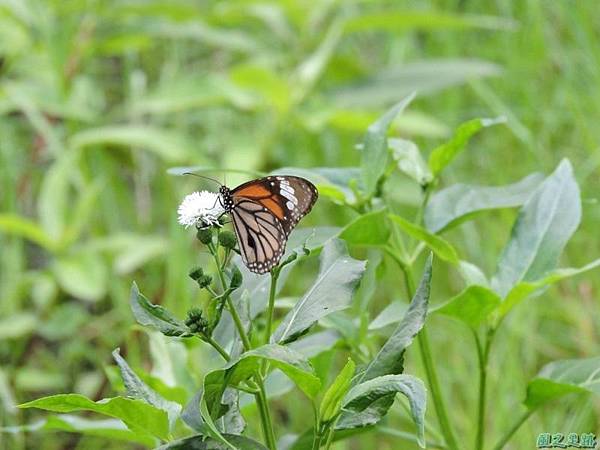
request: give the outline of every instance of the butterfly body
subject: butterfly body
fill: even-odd
[[[269,176],[245,183],[233,189],[223,186],[220,189],[221,202],[225,212],[231,215],[242,258],[247,267],[253,272],[261,274],[269,271],[278,264],[284,252],[288,236],[299,221],[303,217],[311,210],[318,197],[318,192],[314,185],[304,178],[292,176]]]

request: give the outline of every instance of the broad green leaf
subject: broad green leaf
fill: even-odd
[[[168,253],[169,247],[169,243],[167,239],[159,236],[132,236],[125,248],[116,255],[114,262],[114,270],[121,275],[130,273],[141,267],[148,261],[155,261],[161,258]]]
[[[340,341],[341,337],[337,331],[330,329],[324,330],[324,331],[312,333],[297,340],[289,344],[288,347],[302,354],[307,358],[312,358],[320,354],[325,351],[330,350],[334,347],[336,343]]]
[[[339,238],[345,240],[347,244],[361,246],[382,246],[387,244],[391,233],[387,217],[386,208],[378,211],[368,213],[358,217],[347,225],[339,234]]]
[[[378,69],[375,74],[365,79],[352,82],[335,90],[333,94],[333,101],[340,107],[352,108],[367,107],[371,108],[389,105],[391,99],[401,98],[413,92],[417,92],[421,95],[426,95],[453,86],[461,85],[478,78],[500,75],[501,67],[486,61],[474,59],[428,59],[423,61],[409,63]]]
[[[423,326],[426,318],[429,298],[432,269],[432,255],[430,255],[426,262],[421,280],[413,298],[407,311],[400,323],[394,332],[386,342],[372,361],[367,366],[363,373],[358,376],[355,384],[360,383],[385,375],[402,373],[403,369],[403,355],[406,349],[411,343]]]
[[[472,217],[476,213],[495,209],[517,207],[524,204],[543,180],[543,176],[538,173],[534,173],[513,184],[502,186],[480,186],[461,184],[455,184],[434,194],[427,205],[424,214],[424,221],[427,229],[433,233],[437,233],[452,227]]]
[[[284,318],[271,337],[271,342],[286,343],[293,341],[308,330],[317,321],[333,312],[347,308],[351,303],[352,297],[365,270],[366,262],[356,260],[350,257],[343,242],[336,238],[327,242],[322,250],[320,270],[316,280],[296,305]]]
[[[121,397],[107,398],[95,402],[82,395],[76,394],[60,394],[42,398],[23,404],[19,405],[20,408],[36,408],[54,412],[68,413],[78,411],[91,411],[122,420],[132,431],[151,435],[163,439],[167,439],[169,434],[169,426],[167,414],[162,410],[156,408],[143,401]]]
[[[128,397],[138,399],[166,412],[169,420],[170,428],[172,430],[181,411],[181,405],[167,400],[143,382],[135,373],[121,356],[118,348],[111,352],[120,370],[122,379],[127,391]]]
[[[345,29],[345,33],[380,30],[396,33],[403,33],[410,30],[457,30],[480,29],[502,30],[513,29],[516,25],[514,21],[503,17],[476,15],[455,14],[435,11],[420,11],[408,10],[404,11],[390,10],[390,11],[361,14],[348,20]]]
[[[391,123],[397,115],[401,113],[415,97],[414,92],[405,98],[390,109],[368,128],[364,141],[364,147],[361,154],[361,165],[363,186],[367,197],[371,197],[375,191],[379,180],[384,173],[387,165],[388,158],[387,135],[388,129]]]
[[[415,377],[408,375],[386,375],[368,380],[353,387],[346,396],[343,403],[343,408],[346,415],[358,414],[368,408],[376,402],[390,397],[393,399],[396,393],[401,393],[406,396],[409,402],[412,417],[414,422],[417,427],[417,434],[419,445],[423,448],[425,447],[424,432],[425,416],[427,392],[421,380]],[[377,423],[368,421],[362,424],[363,426]]]
[[[465,323],[471,327],[475,328],[486,321],[492,312],[500,305],[501,301],[500,297],[493,291],[483,286],[471,285],[444,304],[431,311],[453,317]]]
[[[398,169],[416,181],[420,186],[425,186],[433,180],[433,176],[423,158],[417,146],[414,142],[402,139],[394,138],[388,139],[388,145],[392,152],[392,156],[397,163]]]
[[[347,363],[324,394],[319,408],[320,420],[323,423],[327,423],[336,418],[340,411],[343,400],[351,385],[351,381],[355,371],[355,364],[352,359],[348,359]]]
[[[568,394],[578,392],[591,392],[596,394],[600,394],[600,357],[594,357],[592,358],[564,360],[552,362],[543,367],[536,377],[530,381],[527,387],[527,394],[524,403],[529,409],[534,409],[548,401],[556,399]]]
[[[223,445],[221,442],[210,439],[203,435],[198,435],[177,440],[156,448],[155,450],[223,450]],[[245,436],[230,434],[223,434],[223,437],[237,450],[269,450],[261,444]]]
[[[154,447],[158,441],[150,435],[143,433],[136,433],[128,429],[126,425],[121,421],[116,419],[109,419],[93,420],[66,414],[59,415],[51,415],[44,419],[34,423],[20,426],[10,427],[3,427],[0,431],[11,433],[33,432],[40,431],[55,431],[75,433],[86,436],[93,436],[107,438],[113,440],[136,443],[149,447]]]
[[[98,301],[104,297],[108,289],[109,277],[107,268],[103,260],[98,253],[87,251],[83,251],[76,253],[62,256],[56,260],[52,267],[53,272],[61,288],[73,297],[92,302]]]
[[[140,293],[135,281],[132,285],[130,296],[130,306],[137,322],[142,325],[150,327],[159,331],[167,336],[185,336],[189,335],[189,329],[184,323],[175,317],[166,309],[160,305],[155,305],[149,302],[144,295]]]
[[[200,402],[200,413],[205,425],[204,430],[206,434],[212,437],[216,441],[220,443],[233,450],[237,450],[221,433],[216,426],[214,422],[210,411],[207,404],[205,396],[207,390],[204,390]],[[223,390],[218,392],[222,395]],[[219,407],[220,405],[220,401],[219,399]]]
[[[494,119],[473,119],[462,124],[457,128],[454,135],[450,140],[436,148],[432,151],[429,157],[428,164],[431,171],[434,176],[438,176],[444,169],[465,147],[473,135],[482,129],[489,126],[505,122],[506,120],[502,117]]]
[[[392,221],[399,225],[404,232],[410,236],[425,243],[435,254],[443,260],[453,264],[459,264],[459,258],[455,249],[451,244],[441,237],[431,233],[424,228],[408,221],[402,217],[391,213],[389,216]]]
[[[541,278],[549,271],[555,268],[558,258],[566,244],[578,226],[581,218],[581,207],[579,189],[570,162],[564,159],[558,167],[536,190],[523,206],[512,230],[511,237],[501,255],[496,273],[492,280],[493,289],[504,297],[519,281],[531,282]]]
[[[182,136],[173,132],[149,126],[133,125],[112,125],[84,130],[73,135],[70,140],[70,146],[74,148],[84,148],[92,146],[113,146],[139,148],[153,153],[170,163],[175,163],[183,161],[197,153],[189,141]]]
[[[7,213],[2,213],[0,216],[0,232],[24,238],[50,251],[53,251],[55,247],[55,243],[44,231],[38,224],[30,220],[15,214]]]
[[[532,282],[520,282],[511,289],[500,306],[500,310],[501,314],[505,314],[522,300],[530,296],[534,296],[550,285],[562,280],[585,272],[591,270],[600,266],[600,259],[598,259],[580,268],[562,268],[556,269],[548,273],[542,278]]]

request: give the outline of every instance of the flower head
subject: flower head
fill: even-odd
[[[219,200],[219,194],[207,191],[195,192],[186,196],[178,208],[178,222],[186,227],[194,225],[206,226],[217,225],[219,217],[226,212]]]

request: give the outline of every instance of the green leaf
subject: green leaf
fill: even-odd
[[[384,308],[369,324],[368,328],[370,331],[379,330],[388,326],[389,325],[397,323],[403,318],[407,311],[409,305],[398,300],[397,301],[393,301]]]
[[[417,146],[414,142],[407,140],[395,138],[389,138],[388,145],[392,152],[392,156],[397,163],[398,169],[416,181],[420,186],[425,186],[433,180],[433,176],[423,158]]]
[[[343,400],[351,385],[351,381],[355,371],[355,363],[349,358],[346,364],[325,393],[322,399],[319,410],[320,412],[320,421],[323,423],[327,423],[336,418],[340,411]]]
[[[375,74],[359,81],[354,80],[347,85],[336,89],[333,94],[333,101],[340,107],[356,109],[360,107],[369,108],[382,107],[389,104],[391,99],[401,98],[413,92],[417,92],[421,95],[429,94],[450,87],[464,84],[474,79],[490,76],[498,76],[501,72],[501,67],[486,61],[474,59],[435,59],[431,58],[424,61],[409,63],[404,63],[384,68],[378,68]]]
[[[41,325],[40,321],[33,313],[23,312],[11,314],[7,317],[0,318],[0,340],[21,338],[33,332],[37,327]]]
[[[414,338],[424,325],[427,314],[428,303],[429,299],[432,270],[432,254],[427,259],[419,285],[407,311],[397,328],[367,367],[362,374],[357,377],[357,383],[361,383],[384,375],[401,373],[403,370],[403,355],[405,350],[412,342]]]
[[[345,33],[380,30],[395,33],[402,33],[412,30],[457,30],[480,29],[500,30],[513,29],[516,25],[514,21],[502,17],[478,15],[455,14],[443,12],[429,11],[417,11],[409,10],[403,11],[392,10],[382,12],[364,13],[350,19],[346,22]]]
[[[269,362],[270,366],[280,370],[284,373],[308,396],[312,398],[317,394],[320,388],[320,381],[307,359],[300,353],[287,347],[275,344],[268,344],[244,353],[239,360],[227,364],[222,371],[226,371],[228,384],[232,386],[235,386],[246,380],[255,373],[262,364],[263,360]]]
[[[564,159],[557,168],[536,190],[523,206],[512,230],[511,237],[501,255],[496,273],[492,280],[492,287],[503,297],[520,281],[530,282],[537,280],[556,267],[558,258],[566,244],[578,226],[581,218],[581,208],[579,188],[573,174],[572,166],[568,160]]]
[[[11,433],[33,432],[42,430],[45,431],[56,431],[76,433],[87,436],[94,436],[127,442],[137,443],[149,447],[155,447],[157,439],[147,434],[132,432],[122,421],[115,419],[111,419],[93,420],[66,414],[60,415],[51,415],[44,419],[35,423],[20,426],[10,427],[3,427],[0,431]]]
[[[198,435],[174,441],[156,448],[155,450],[222,450],[223,448],[222,443],[209,438],[203,435]],[[261,444],[245,436],[230,434],[223,434],[223,437],[237,450],[269,450]]]
[[[443,260],[453,264],[459,264],[459,258],[457,252],[451,244],[441,237],[431,233],[424,228],[408,221],[402,217],[391,213],[389,216],[391,220],[398,224],[403,231],[410,236],[423,242],[439,257]]]
[[[600,357],[592,358],[564,360],[552,362],[543,367],[536,377],[530,381],[527,387],[527,394],[524,403],[530,409],[534,409],[547,402],[561,397],[568,394],[578,392],[591,392],[596,394],[600,394]]]
[[[0,216],[0,232],[24,238],[50,251],[55,250],[55,243],[44,231],[38,224],[30,220],[15,214],[7,213],[2,213]]]
[[[172,430],[181,411],[181,405],[167,400],[144,383],[133,371],[124,359],[120,355],[118,348],[111,352],[120,370],[122,379],[127,391],[129,397],[141,400],[153,406],[166,412],[169,420],[170,430]]]
[[[473,135],[482,129],[489,126],[506,122],[505,118],[500,117],[495,119],[473,119],[462,124],[457,128],[453,137],[447,142],[434,149],[429,157],[428,164],[430,169],[434,176],[438,176],[444,169],[464,148]]]
[[[427,205],[424,214],[424,221],[427,229],[433,233],[438,233],[473,217],[475,213],[496,209],[516,207],[524,204],[543,180],[543,176],[538,173],[534,173],[513,184],[502,186],[480,186],[461,184],[455,184],[434,194]]]
[[[500,313],[505,314],[523,299],[541,292],[545,288],[559,281],[585,272],[591,270],[600,266],[600,258],[580,268],[564,268],[556,269],[548,273],[542,278],[532,282],[520,282],[511,289],[500,306]]]
[[[271,342],[287,343],[296,339],[310,328],[317,321],[333,312],[347,308],[351,303],[352,297],[365,270],[366,262],[356,260],[350,257],[343,242],[337,239],[332,239],[325,244],[321,254],[321,264],[319,273],[314,283],[295,306],[284,318],[271,337]]]
[[[169,434],[169,428],[168,417],[165,411],[156,408],[140,400],[118,397],[103,399],[95,402],[82,395],[76,394],[61,394],[42,398],[23,404],[19,405],[20,408],[36,408],[54,412],[67,413],[77,411],[91,411],[122,420],[132,431],[151,435],[166,440]]]
[[[391,233],[387,217],[386,208],[378,211],[372,212],[359,216],[347,225],[344,228],[339,235],[340,238],[346,241],[348,245],[367,246],[384,246],[388,241]]]
[[[425,447],[424,430],[425,416],[427,393],[422,381],[415,377],[408,375],[384,375],[369,380],[355,386],[349,391],[344,400],[343,407],[347,415],[357,414],[370,407],[374,403],[383,399],[393,398],[396,393],[401,393],[406,396],[409,402],[411,411],[411,415],[417,428],[417,434],[419,445],[423,448]],[[370,425],[377,422],[367,421],[361,426]]]
[[[367,197],[371,197],[375,191],[379,180],[384,173],[386,168],[388,159],[387,136],[388,128],[395,117],[403,111],[416,95],[414,93],[409,95],[390,109],[368,128],[364,141],[364,147],[362,151],[361,161],[362,177],[365,193]]]
[[[73,135],[69,141],[72,148],[84,148],[92,146],[114,146],[139,148],[153,153],[170,163],[175,163],[184,161],[196,153],[190,142],[180,135],[173,132],[149,126],[133,125],[112,125],[84,130]]]
[[[62,289],[73,297],[92,302],[98,301],[105,296],[108,288],[108,271],[105,264],[100,255],[94,252],[86,251],[81,251],[74,254],[65,255],[56,260],[52,267],[53,272],[56,277],[58,283]]]
[[[160,305],[155,305],[149,302],[144,295],[140,293],[135,281],[132,285],[130,297],[130,305],[136,321],[140,324],[157,330],[167,336],[187,336],[190,334],[187,326],[181,321],[175,317],[165,308]]]
[[[461,260],[458,265],[458,269],[460,273],[467,285],[477,285],[489,288],[490,284],[486,276],[480,268],[474,264]]]
[[[500,305],[501,301],[500,297],[493,291],[484,286],[472,285],[465,289],[446,303],[431,311],[453,317],[465,323],[474,329],[486,321],[492,312]]]

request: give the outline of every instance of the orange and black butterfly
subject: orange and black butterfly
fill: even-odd
[[[301,218],[308,214],[318,198],[318,192],[315,186],[304,178],[293,176],[269,176],[244,183],[233,189],[221,185],[220,192],[222,205],[226,212],[231,215],[243,262],[250,271],[261,274],[268,272],[278,264],[284,252],[288,236]]]

